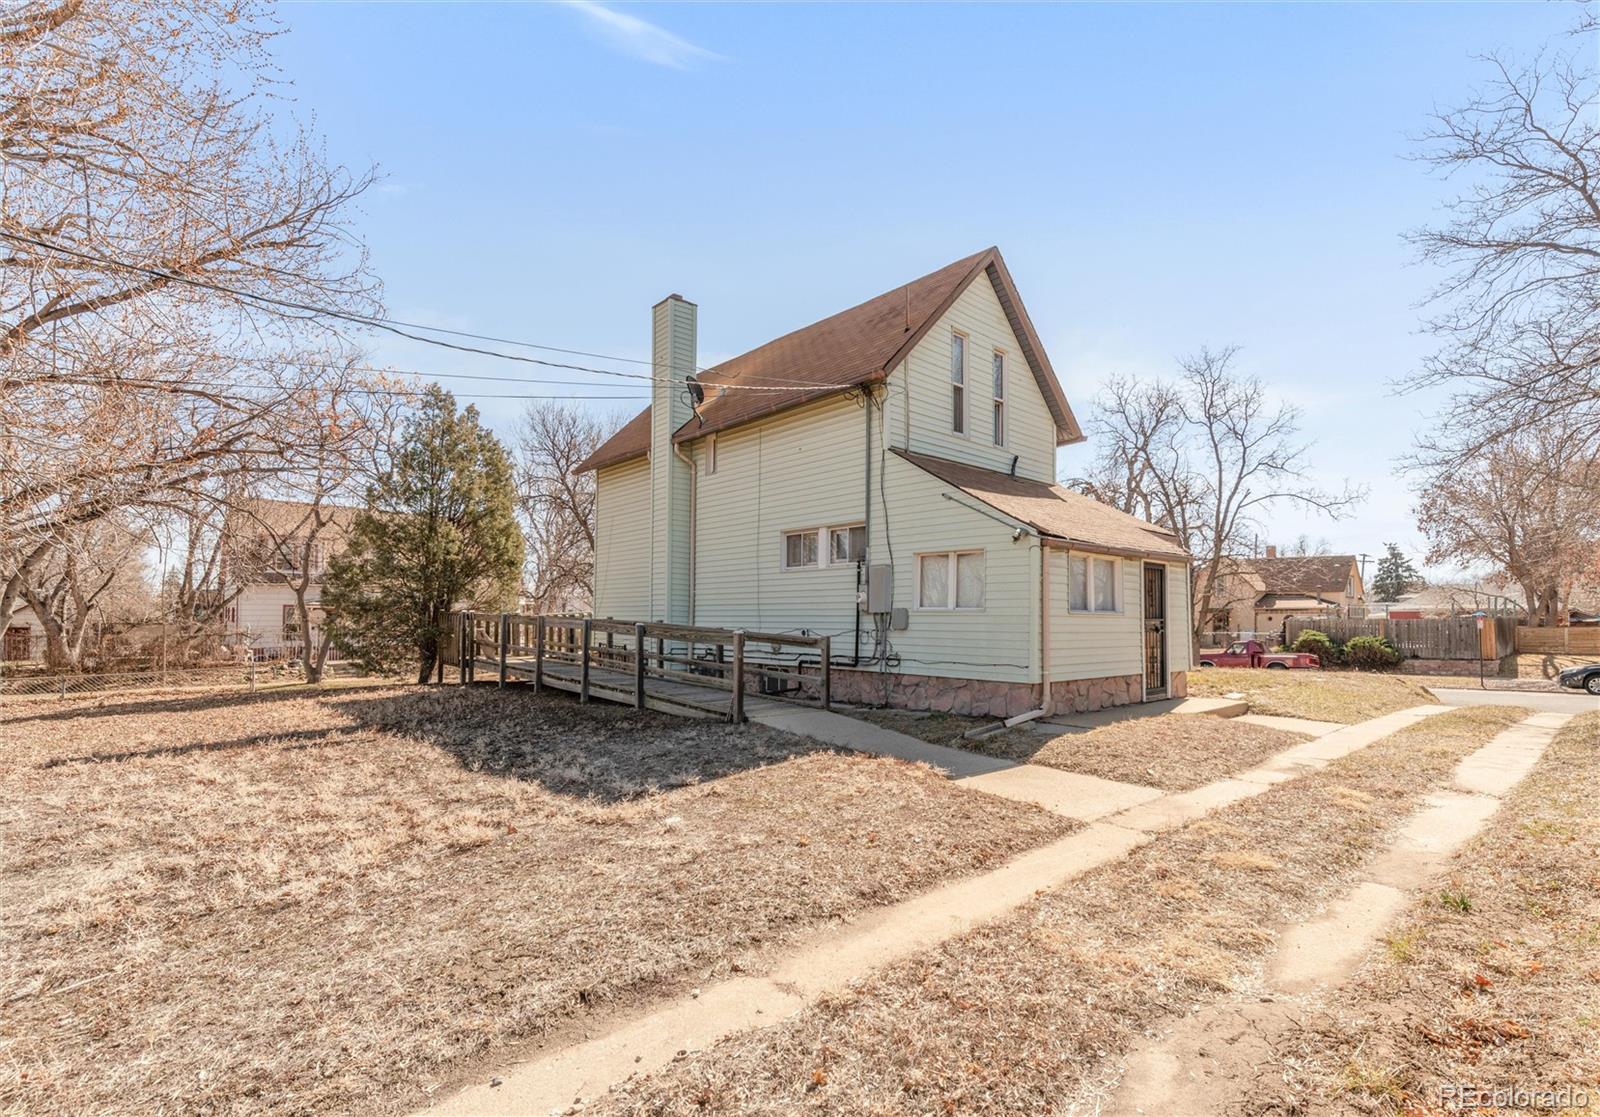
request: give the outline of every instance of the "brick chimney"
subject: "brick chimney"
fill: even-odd
[[[689,622],[691,479],[690,468],[674,451],[672,436],[693,414],[686,382],[695,373],[697,362],[697,307],[674,293],[653,307],[650,462],[651,484],[651,619],[671,623]]]
[[[1267,545],[1265,548],[1265,558],[1270,559],[1274,559],[1278,557],[1276,545]]]

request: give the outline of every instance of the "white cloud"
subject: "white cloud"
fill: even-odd
[[[676,69],[689,69],[699,62],[720,60],[720,56],[645,20],[607,7],[595,0],[564,0],[567,6],[581,13],[592,32],[601,40],[623,54],[654,64]]]

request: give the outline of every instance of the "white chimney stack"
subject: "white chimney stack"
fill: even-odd
[[[697,369],[697,307],[674,293],[653,307],[650,463],[651,481],[651,619],[672,623],[689,622],[691,473],[689,467],[674,451],[673,434],[693,416],[687,383]]]

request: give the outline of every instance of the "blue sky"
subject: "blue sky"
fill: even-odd
[[[1000,245],[1080,417],[1109,373],[1163,374],[1200,345],[1240,344],[1242,365],[1300,407],[1330,483],[1347,477],[1374,490],[1359,514],[1335,523],[1286,510],[1268,536],[1326,538],[1337,550],[1376,552],[1390,539],[1421,555],[1406,490],[1391,468],[1437,401],[1391,393],[1429,348],[1416,305],[1438,276],[1415,262],[1399,234],[1433,218],[1450,188],[1404,157],[1430,110],[1459,102],[1486,73],[1473,56],[1495,48],[1529,54],[1577,16],[1570,4],[760,5],[364,4],[305,3],[286,5],[278,55],[299,115],[314,119],[334,160],[383,172],[358,221],[394,317],[621,356],[647,357],[649,306],[673,290],[699,303],[702,364],[732,355],[993,243]],[[378,341],[376,356],[407,368],[522,376],[529,367],[462,358],[411,343]],[[497,430],[510,430],[521,403],[476,401]],[[626,382],[595,379],[578,393],[638,396]],[[1060,472],[1072,474],[1093,450],[1063,450]]]

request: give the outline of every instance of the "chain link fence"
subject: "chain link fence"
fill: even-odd
[[[297,664],[274,663],[266,664],[245,663],[214,666],[182,667],[161,667],[135,671],[73,674],[40,673],[34,674],[0,673],[0,696],[56,696],[61,698],[132,691],[211,689],[252,691],[261,686],[302,681],[305,673]],[[329,664],[324,678],[350,677],[361,674],[342,664]]]

